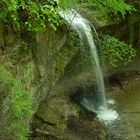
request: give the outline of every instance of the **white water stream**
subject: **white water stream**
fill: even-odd
[[[77,32],[79,36],[80,39],[82,37],[80,36],[85,36],[87,41],[90,48],[90,50],[94,67],[96,76],[97,87],[99,94],[99,106],[97,110],[95,110],[94,105],[95,104],[90,102],[86,99],[84,97],[81,103],[82,104],[89,110],[97,113],[97,116],[100,121],[104,121],[108,123],[112,122],[113,121],[118,118],[118,115],[116,111],[108,108],[108,106],[105,94],[105,89],[103,76],[102,71],[100,65],[98,56],[92,33],[91,26],[90,22],[84,18],[78,13],[74,10],[70,10],[63,12],[64,11],[60,11],[59,14],[64,20],[69,27],[73,30]],[[82,41],[81,39],[80,41]]]

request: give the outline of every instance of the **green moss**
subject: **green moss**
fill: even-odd
[[[30,79],[30,74],[31,64],[29,64],[22,67],[24,69],[21,71],[21,75],[17,74],[17,77],[15,77],[10,73],[12,72],[3,66],[0,66],[0,71],[2,74],[0,77],[0,81],[2,86],[6,86],[6,87],[10,86],[7,89],[7,94],[3,96],[5,96],[5,98],[3,98],[1,106],[2,109],[1,110],[0,115],[2,122],[0,123],[2,131],[0,134],[1,134],[2,138],[5,138],[5,135],[9,136],[11,139],[13,136],[14,140],[24,140],[28,139],[26,137],[29,131],[29,121],[32,115],[32,94],[30,90],[28,87]],[[5,92],[4,90],[3,94]]]
[[[65,65],[63,60],[60,60],[56,62],[55,68],[58,72],[59,71],[63,70]]]

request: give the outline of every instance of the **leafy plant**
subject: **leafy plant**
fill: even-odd
[[[44,2],[31,0],[25,1],[27,0],[1,0],[0,3],[0,20],[8,24],[8,23],[13,25],[16,30],[25,29],[32,32],[38,32],[43,31],[47,27],[47,23],[55,30],[63,23],[58,14],[57,13],[58,10],[76,7],[76,5],[81,1],[75,0],[68,0],[70,1],[64,0],[49,0]],[[135,9],[132,6],[125,3],[124,0],[90,0],[86,1],[84,0],[80,0],[83,2],[81,3],[86,3],[91,7],[93,7],[97,9],[102,17],[108,17],[120,14],[123,18],[125,16],[127,12],[131,13],[130,12]]]
[[[82,0],[82,2],[87,4],[87,6],[91,7],[96,8],[96,9],[98,12],[100,16],[101,17],[105,19],[110,19],[111,17],[111,21],[114,16],[115,16],[115,19],[117,16],[117,19],[119,15],[120,16],[124,18],[127,13],[131,13],[134,9],[134,7],[128,4],[123,0],[87,0],[89,1]]]
[[[131,46],[133,45],[129,45],[127,44],[123,41],[119,41],[119,39],[117,39],[108,35],[104,35],[103,38],[103,50],[101,56],[102,60],[105,61],[103,60],[108,60],[110,64],[114,67],[117,67],[117,65],[119,62],[123,62],[126,65],[131,62],[133,57],[135,57],[136,53],[136,50]]]
[[[18,30],[22,29],[26,29],[29,31],[35,32],[42,31],[46,28],[46,19],[48,19],[48,22],[51,27],[55,30],[62,22],[56,12],[57,8],[58,10],[58,5],[54,6],[50,3],[48,2],[47,4],[39,2],[32,0],[27,0],[29,1],[23,0],[3,0],[1,1],[0,2],[0,20],[4,22],[5,23],[12,23],[15,29]],[[47,8],[44,6],[47,5]]]

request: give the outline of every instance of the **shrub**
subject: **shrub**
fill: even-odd
[[[103,38],[103,50],[101,56],[102,60],[105,61],[103,60],[108,60],[110,64],[114,67],[117,67],[117,65],[119,62],[123,62],[126,65],[131,62],[133,57],[135,57],[136,53],[136,50],[132,47],[133,46],[129,44],[129,45],[127,44],[123,41],[119,41],[119,39],[117,39],[108,35],[104,35]]]

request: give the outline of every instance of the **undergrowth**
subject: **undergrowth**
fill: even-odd
[[[0,77],[0,81],[2,81],[1,85],[5,86],[9,85],[9,91],[7,95],[4,98],[2,105],[3,108],[1,112],[1,120],[5,122],[3,122],[3,127],[5,127],[0,129],[4,129],[3,132],[5,134],[4,137],[5,139],[5,135],[15,139],[18,140],[27,140],[27,138],[29,131],[29,122],[31,118],[33,112],[32,111],[32,92],[30,88],[29,89],[30,75],[31,66],[29,63],[28,65],[24,65],[23,70],[21,70],[21,76],[19,73],[15,78],[12,74],[8,69],[2,66],[0,66],[0,71],[2,75]],[[4,90],[3,93],[4,95]]]
[[[128,44],[123,41],[120,41],[119,39],[112,37],[108,35],[104,35],[103,38],[103,50],[101,54],[101,57],[102,61],[108,61],[113,67],[117,67],[117,65],[121,62],[125,65],[126,65],[131,62],[132,62],[133,57],[137,56],[136,55],[136,49],[133,48],[131,44]]]

